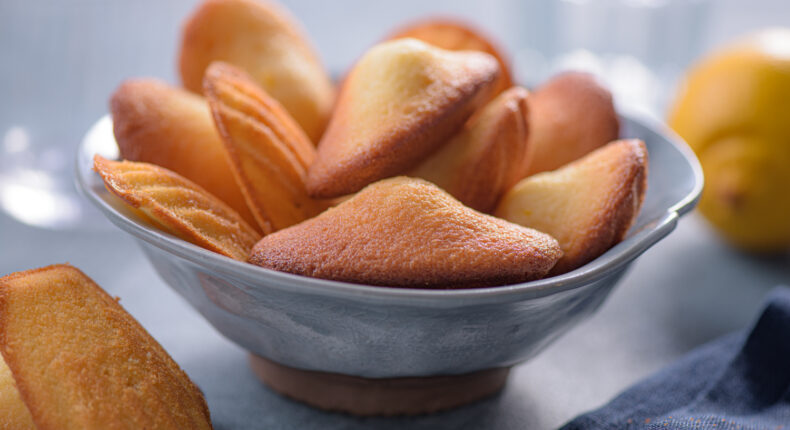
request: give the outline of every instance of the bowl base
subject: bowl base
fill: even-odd
[[[506,382],[510,368],[495,368],[459,375],[399,378],[365,378],[341,374],[304,370],[288,367],[259,356],[250,355],[250,366],[259,379],[272,389],[285,396],[323,410],[344,412],[362,416],[381,416],[426,414],[471,403],[499,392]]]

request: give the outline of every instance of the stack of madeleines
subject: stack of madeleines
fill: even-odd
[[[619,125],[610,94],[586,74],[568,73],[556,77],[533,93],[513,85],[505,59],[488,39],[462,24],[445,20],[424,21],[403,29],[365,53],[335,88],[303,32],[288,13],[276,5],[249,0],[209,0],[200,5],[185,25],[179,63],[184,90],[150,78],[124,82],[110,99],[115,135],[123,162],[94,157],[94,167],[110,191],[128,204],[136,216],[182,239],[231,258],[272,269],[307,276],[380,286],[422,288],[467,288],[506,285],[565,273],[586,264],[623,239],[638,213],[646,192],[647,152],[641,140],[618,140]],[[204,396],[159,344],[111,297],[80,271],[66,264],[7,275],[0,282],[0,429],[212,428]]]
[[[567,73],[556,76],[533,93],[513,84],[505,58],[489,40],[464,24],[446,20],[429,20],[406,27],[367,50],[335,87],[297,22],[279,5],[252,0],[207,0],[186,20],[179,61],[183,89],[152,79],[133,79],[122,83],[110,100],[115,136],[124,162],[95,157],[95,168],[110,191],[128,203],[140,217],[183,239],[226,256],[266,268],[312,277],[381,286],[423,288],[464,288],[506,285],[565,273],[586,264],[623,239],[637,215],[645,196],[648,158],[643,141],[619,139],[619,124],[610,93],[586,73]]]

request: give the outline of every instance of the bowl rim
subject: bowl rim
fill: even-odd
[[[692,210],[699,200],[704,180],[701,166],[695,155],[685,142],[664,124],[652,117],[636,111],[620,110],[619,115],[662,137],[682,155],[692,172],[694,185],[690,191],[667,210],[659,220],[654,221],[613,247],[591,262],[566,274],[529,282],[502,286],[462,289],[427,289],[375,286],[314,278],[271,270],[240,261],[206,250],[123,214],[122,210],[105,200],[89,184],[86,174],[95,174],[92,170],[92,156],[86,153],[87,148],[100,147],[109,129],[111,137],[112,121],[109,114],[103,116],[89,130],[77,149],[75,176],[77,187],[112,223],[133,236],[168,253],[227,277],[263,288],[275,288],[295,293],[318,294],[333,298],[437,307],[449,307],[463,305],[510,302],[541,297],[582,287],[606,277],[613,272],[624,269],[626,265],[672,231],[675,227],[680,216]]]

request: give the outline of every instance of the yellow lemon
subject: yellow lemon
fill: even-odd
[[[669,116],[670,126],[689,143],[699,157],[704,171],[706,183],[699,209],[729,241],[747,250],[766,252],[782,250],[790,247],[790,29],[769,29],[745,38],[704,59],[689,72]]]

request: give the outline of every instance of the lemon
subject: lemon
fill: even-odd
[[[669,124],[694,149],[702,165],[706,182],[699,208],[714,226],[732,243],[747,250],[762,252],[779,251],[790,247],[790,28],[765,30],[745,38],[704,59],[689,71],[669,116]]]

